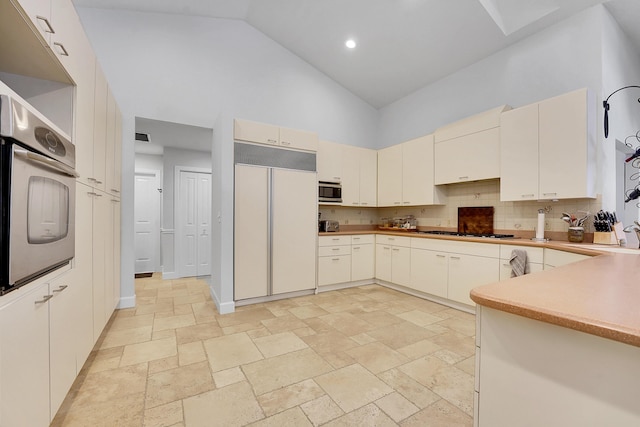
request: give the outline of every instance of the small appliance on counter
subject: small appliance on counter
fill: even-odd
[[[319,232],[335,232],[339,231],[339,222],[334,220],[319,220]]]

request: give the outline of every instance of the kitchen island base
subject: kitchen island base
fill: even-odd
[[[475,425],[480,427],[497,426],[605,426],[640,426],[640,347],[635,346],[485,307],[477,306],[478,321],[476,359],[476,392]]]

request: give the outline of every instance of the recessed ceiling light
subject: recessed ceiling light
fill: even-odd
[[[356,47],[356,43],[355,40],[351,39],[349,39],[345,42],[345,46],[350,49],[352,49]]]

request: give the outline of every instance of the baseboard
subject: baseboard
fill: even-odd
[[[176,272],[164,272],[163,270],[162,275],[162,279],[165,280],[169,280],[178,279],[180,278]]]
[[[213,286],[209,286],[211,296],[215,304],[219,314],[227,314],[235,312],[235,302],[233,301],[223,303],[215,292]]]
[[[132,308],[136,306],[136,295],[132,295],[134,296],[125,297],[121,297],[117,308],[119,309]]]

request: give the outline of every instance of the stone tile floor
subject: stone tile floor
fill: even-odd
[[[473,315],[376,285],[370,285],[237,308],[234,314],[219,315],[210,297],[206,283],[196,279],[164,280],[156,276],[135,281],[138,307],[115,312],[53,422],[53,426],[320,426],[471,426],[473,411],[475,320]]]

